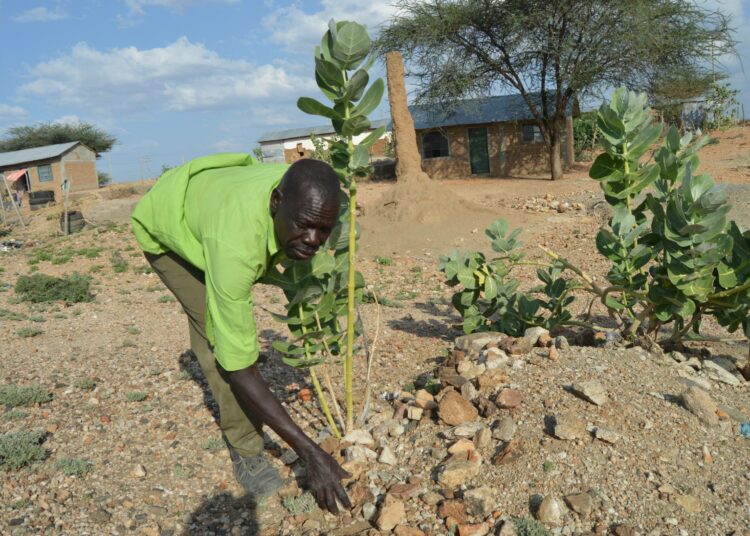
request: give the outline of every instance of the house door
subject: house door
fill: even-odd
[[[490,170],[489,153],[488,149],[487,128],[471,128],[468,130],[469,144],[469,155],[472,174],[488,174]]]

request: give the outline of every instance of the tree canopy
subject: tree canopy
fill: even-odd
[[[5,152],[76,141],[80,141],[95,151],[98,157],[101,153],[108,151],[118,142],[116,138],[93,125],[85,122],[77,123],[41,123],[34,125],[12,127],[7,130],[6,134],[0,141],[0,152]]]
[[[418,84],[417,100],[449,107],[460,98],[510,91],[521,94],[541,131],[550,156],[552,179],[562,176],[560,157],[561,133],[566,114],[574,100],[608,88],[625,85],[633,89],[647,90],[665,69],[685,68],[695,73],[707,73],[710,60],[734,49],[732,30],[725,14],[702,7],[691,0],[473,0],[398,0],[398,13],[383,30],[377,46],[381,51],[400,50]]]

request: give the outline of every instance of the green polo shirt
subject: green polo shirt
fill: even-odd
[[[280,248],[275,233],[269,207],[271,193],[279,183],[288,166],[284,164],[260,164],[247,154],[219,154],[196,159],[166,172],[137,205],[132,215],[133,232],[143,251],[158,254],[171,250],[205,273],[206,295],[206,333],[217,360],[226,371],[238,370],[254,364],[259,352],[252,305],[252,287],[265,273]]]

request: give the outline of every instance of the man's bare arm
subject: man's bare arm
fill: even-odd
[[[270,427],[292,448],[307,465],[308,486],[319,505],[326,508],[333,513],[337,513],[336,498],[338,498],[345,507],[350,508],[351,504],[340,480],[352,476],[341,468],[334,458],[325,452],[306,435],[294,422],[268,387],[256,365],[243,369],[227,373],[231,388],[238,400]]]

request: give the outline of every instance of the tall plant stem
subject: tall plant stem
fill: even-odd
[[[338,440],[342,437],[336,425],[328,405],[315,371],[315,367],[311,367],[310,372],[311,378],[323,412],[334,435]]]
[[[373,290],[372,295],[375,302],[377,318],[376,319],[376,328],[374,337],[367,354],[367,369],[365,383],[365,393],[361,411],[358,420],[358,427],[364,426],[369,410],[371,393],[372,389],[371,382],[371,371],[377,347],[380,330],[381,308],[375,292]],[[365,339],[365,348],[367,348],[367,342]],[[363,331],[363,337],[365,332]]]
[[[310,373],[317,396],[324,414],[333,433],[336,438],[341,438],[341,435],[336,425],[332,415],[319,382],[315,371],[315,367],[310,367]],[[308,359],[310,359],[310,355],[307,347],[308,345],[307,341],[305,341],[304,346],[305,354]],[[300,304],[299,311],[300,320],[304,321],[304,315],[303,308]],[[303,335],[306,331],[303,322],[302,329]]]
[[[324,381],[332,400],[332,404],[337,417],[343,429],[345,424],[332,382],[327,369],[324,365],[322,371]],[[327,341],[324,336],[322,340],[328,359],[333,360],[333,356]],[[323,331],[323,330],[318,312],[316,311],[314,315],[317,327],[319,331]]]
[[[353,430],[353,357],[355,314],[356,233],[356,209],[357,187],[355,175],[349,175],[349,236],[348,259],[347,318],[347,336],[346,355],[344,361],[344,372],[346,415],[346,432]],[[353,136],[347,136],[349,156],[353,155],[354,149]],[[349,105],[347,104],[345,114],[347,120],[350,116]]]

